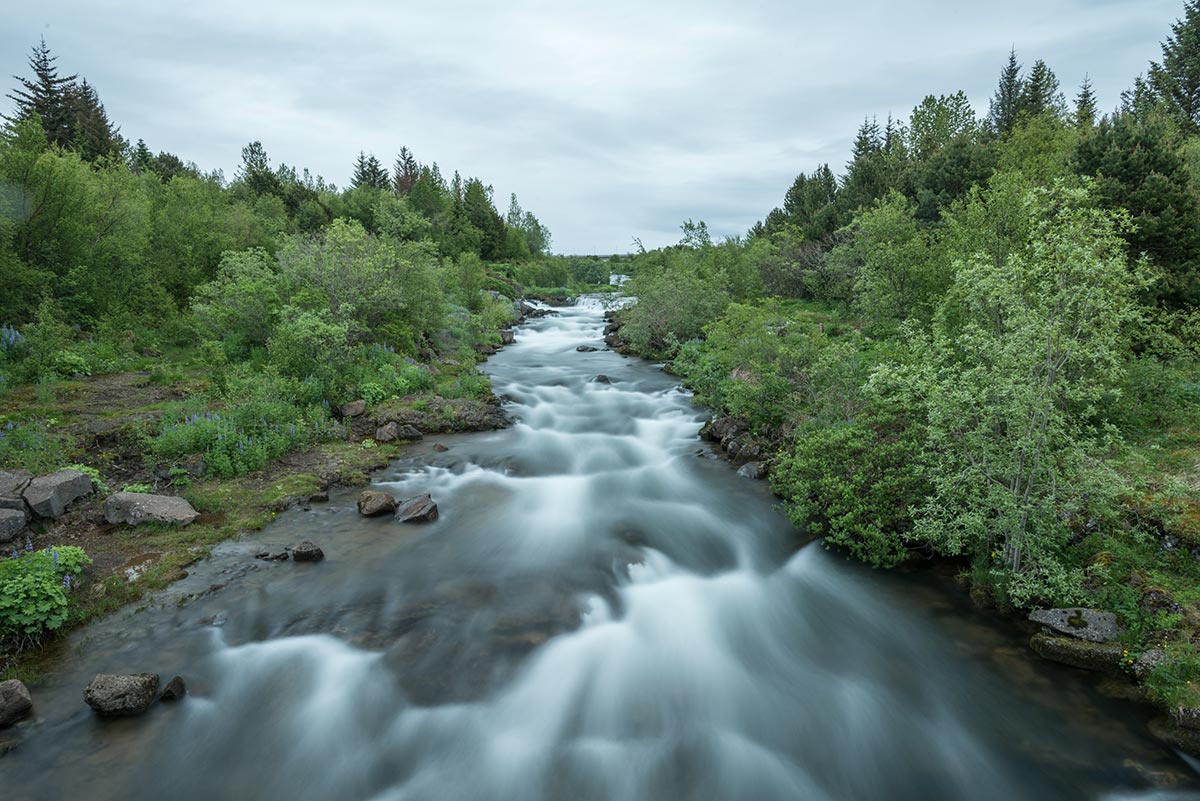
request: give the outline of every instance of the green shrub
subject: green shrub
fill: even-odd
[[[67,460],[73,444],[68,436],[60,432],[52,421],[30,420],[21,422],[9,421],[0,425],[0,469],[25,469],[35,473],[43,473],[53,471]]]
[[[43,633],[57,629],[67,620],[69,603],[68,596],[75,578],[91,560],[80,547],[66,546],[37,550],[14,551],[9,558],[0,560],[0,639],[35,639]]]

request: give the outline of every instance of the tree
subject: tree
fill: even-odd
[[[870,205],[885,195],[890,188],[885,153],[885,140],[876,119],[865,119],[858,132],[852,150],[852,160],[847,164],[848,171],[838,195],[844,211],[851,212]]]
[[[838,229],[845,219],[837,205],[838,191],[837,180],[828,164],[823,164],[810,175],[799,174],[785,196],[782,212],[778,217],[768,220],[768,230],[773,233],[788,225],[795,227],[809,240],[820,241]]]
[[[407,147],[402,147],[397,157],[393,172],[393,187],[396,194],[402,196],[409,194],[412,190],[420,175],[420,167],[412,153]]]
[[[351,183],[352,190],[364,187],[385,190],[391,186],[391,178],[386,169],[373,154],[368,155],[361,151],[356,161]]]
[[[1066,115],[1066,102],[1060,90],[1060,85],[1057,77],[1044,61],[1040,59],[1035,62],[1027,79],[1023,82],[1018,105],[1018,117],[1033,118],[1048,116],[1054,119],[1060,119]]]
[[[1016,124],[1021,108],[1024,82],[1021,76],[1021,65],[1018,61],[1014,47],[1005,66],[1002,71],[997,89],[990,103],[988,123],[993,131],[1002,136],[1008,135]]]
[[[927,397],[930,446],[939,455],[932,468],[933,495],[920,512],[913,535],[949,554],[969,553],[992,571],[1015,604],[1077,602],[1082,576],[1063,567],[1063,551],[1070,535],[1068,520],[1103,500],[1103,470],[1097,466],[1103,435],[1096,423],[1098,403],[1120,382],[1127,348],[1126,331],[1140,313],[1133,297],[1140,280],[1127,262],[1120,234],[1129,224],[1123,213],[1099,210],[1086,191],[1058,184],[1026,192],[1020,210],[1028,236],[997,265],[991,254],[964,252],[959,256],[953,285],[939,311],[926,364],[914,372],[918,396]]]
[[[143,139],[139,138],[131,154],[130,161],[130,169],[136,173],[141,173],[150,169],[153,155]]]
[[[118,134],[119,129],[112,124],[96,91],[85,79],[80,84],[73,84],[68,88],[66,101],[70,122],[70,146],[81,154],[85,160],[93,161],[101,157],[118,155],[125,143]]]
[[[265,149],[260,141],[253,141],[242,149],[242,163],[238,173],[238,179],[255,195],[273,194],[278,195],[282,193],[282,188],[279,181],[274,172],[270,167],[270,161]]]
[[[908,149],[917,161],[926,161],[959,136],[973,137],[979,128],[976,115],[965,93],[960,91],[952,95],[936,97],[929,95],[913,110],[908,130]]]
[[[39,118],[49,143],[64,147],[70,143],[73,129],[73,122],[69,99],[77,75],[59,76],[55,64],[57,57],[52,55],[43,37],[38,46],[34,47],[28,60],[29,66],[34,75],[33,79],[13,75],[20,85],[6,96],[17,104],[10,121],[19,121],[31,118],[35,115]]]
[[[1133,256],[1147,255],[1163,275],[1163,281],[1154,289],[1159,298],[1176,307],[1200,302],[1200,202],[1192,190],[1190,170],[1180,152],[1178,136],[1169,121],[1154,114],[1140,121],[1130,114],[1121,113],[1100,121],[1093,134],[1079,141],[1075,155],[1076,172],[1094,178],[1096,196],[1106,208],[1128,210],[1135,226],[1124,234]]]
[[[1176,21],[1172,27],[1172,33],[1162,45],[1162,63],[1151,63],[1149,73],[1149,82],[1174,113],[1177,120],[1190,133],[1200,133],[1200,0],[1189,0],[1185,4],[1183,18]]]
[[[1098,111],[1097,99],[1089,76],[1085,75],[1084,80],[1076,97],[1076,104],[1074,121],[1077,129],[1081,131],[1090,130],[1095,124]]]

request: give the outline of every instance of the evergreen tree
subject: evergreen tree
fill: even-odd
[[[795,226],[809,241],[821,241],[839,228],[844,221],[836,205],[838,193],[837,180],[828,164],[823,164],[809,176],[801,172],[785,195],[783,209],[776,218],[768,214],[767,229],[772,233],[782,229],[784,225]]]
[[[877,120],[869,117],[860,127],[852,149],[852,157],[839,197],[845,210],[850,211],[869,206],[884,196],[889,188],[889,172],[884,149],[885,142]]]
[[[1023,82],[1019,98],[1018,111],[1019,116],[1036,117],[1047,115],[1059,118],[1065,116],[1066,102],[1060,90],[1060,85],[1057,77],[1044,61],[1040,59],[1035,62],[1027,80]]]
[[[131,154],[130,161],[130,169],[134,172],[139,174],[151,169],[151,164],[153,159],[153,155],[143,139],[139,139]]]
[[[27,119],[36,114],[40,119],[49,143],[65,147],[70,144],[73,128],[70,98],[77,75],[59,76],[55,64],[57,57],[52,55],[43,37],[38,46],[34,47],[28,61],[34,79],[13,76],[20,85],[6,96],[17,104],[10,119],[15,122]]]
[[[1085,75],[1084,80],[1076,97],[1075,120],[1076,128],[1082,131],[1090,129],[1094,126],[1098,110],[1097,100],[1089,77]]]
[[[1008,135],[1016,124],[1021,107],[1022,96],[1024,92],[1024,82],[1021,75],[1021,66],[1017,59],[1014,47],[1006,64],[1001,73],[999,84],[990,104],[989,123],[992,130],[1002,136]]]
[[[393,187],[396,194],[402,196],[409,194],[420,175],[420,167],[412,153],[407,147],[402,147],[397,157],[393,172]]]
[[[1162,62],[1150,64],[1149,80],[1155,91],[1169,106],[1180,124],[1191,133],[1200,133],[1200,0],[1188,0],[1185,5],[1183,18],[1176,21],[1172,27],[1172,34],[1162,45]]]
[[[113,126],[100,99],[94,88],[85,79],[80,83],[71,85],[67,90],[66,102],[71,124],[71,146],[86,160],[92,161],[103,156],[116,156],[125,144],[118,133],[119,129]]]
[[[282,188],[278,179],[270,167],[269,158],[261,142],[255,140],[242,149],[242,164],[239,169],[238,178],[254,195],[281,194]]]
[[[356,189],[362,187],[368,187],[386,190],[391,186],[392,180],[387,170],[373,154],[368,155],[361,151],[356,163],[351,181],[351,188]]]

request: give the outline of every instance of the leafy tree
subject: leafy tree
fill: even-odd
[[[974,110],[964,92],[960,91],[952,95],[936,97],[929,95],[912,112],[908,129],[908,149],[917,161],[926,161],[944,148],[953,140],[960,137],[972,138],[977,134],[979,124]]]
[[[1200,0],[1188,0],[1185,4],[1183,18],[1176,21],[1172,27],[1172,33],[1162,45],[1162,63],[1152,63],[1149,72],[1149,81],[1159,96],[1163,98],[1174,113],[1176,120],[1188,131],[1194,133],[1200,132]]]
[[[1022,209],[1029,237],[997,264],[991,254],[964,252],[958,262],[954,283],[937,318],[928,356],[913,389],[928,400],[930,445],[938,455],[931,476],[933,492],[918,518],[913,535],[947,553],[968,553],[997,570],[1013,603],[1078,601],[1081,577],[1062,568],[1061,555],[1070,533],[1066,520],[1090,502],[1098,502],[1099,474],[1095,458],[1105,432],[1096,426],[1096,404],[1120,382],[1126,350],[1125,333],[1138,314],[1133,298],[1138,282],[1127,263],[1120,234],[1128,224],[1124,215],[1098,209],[1086,191],[1058,184],[1026,193]]]

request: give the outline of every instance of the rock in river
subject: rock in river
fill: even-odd
[[[316,562],[322,560],[324,556],[323,550],[312,542],[305,540],[292,548],[292,557],[295,562]]]
[[[374,490],[366,490],[361,493],[357,502],[358,511],[361,515],[371,517],[395,512],[396,504],[395,499],[387,493]]]
[[[432,499],[430,495],[426,494],[405,500],[398,505],[395,512],[395,521],[400,522],[430,522],[437,519],[439,514],[437,505]]]
[[[1044,658],[1082,669],[1116,674],[1120,669],[1120,662],[1124,654],[1121,643],[1098,643],[1040,633],[1033,636],[1030,644],[1032,649]]]
[[[148,522],[187,526],[198,518],[199,514],[187,501],[180,497],[127,492],[118,492],[106,499],[104,506],[105,520],[111,524],[122,524],[137,525]]]
[[[1037,609],[1029,615],[1029,619],[1058,632],[1091,642],[1099,643],[1118,638],[1125,630],[1118,622],[1117,617],[1114,613],[1085,608]]]
[[[0,683],[0,729],[6,728],[27,717],[32,709],[32,700],[29,690],[20,680],[9,680]]]
[[[159,700],[167,702],[179,700],[183,698],[187,692],[186,684],[180,676],[175,676],[168,682],[161,695]]]
[[[155,699],[159,683],[159,677],[155,672],[129,675],[100,674],[84,689],[84,698],[87,704],[102,716],[128,716],[140,714],[150,706]]]

